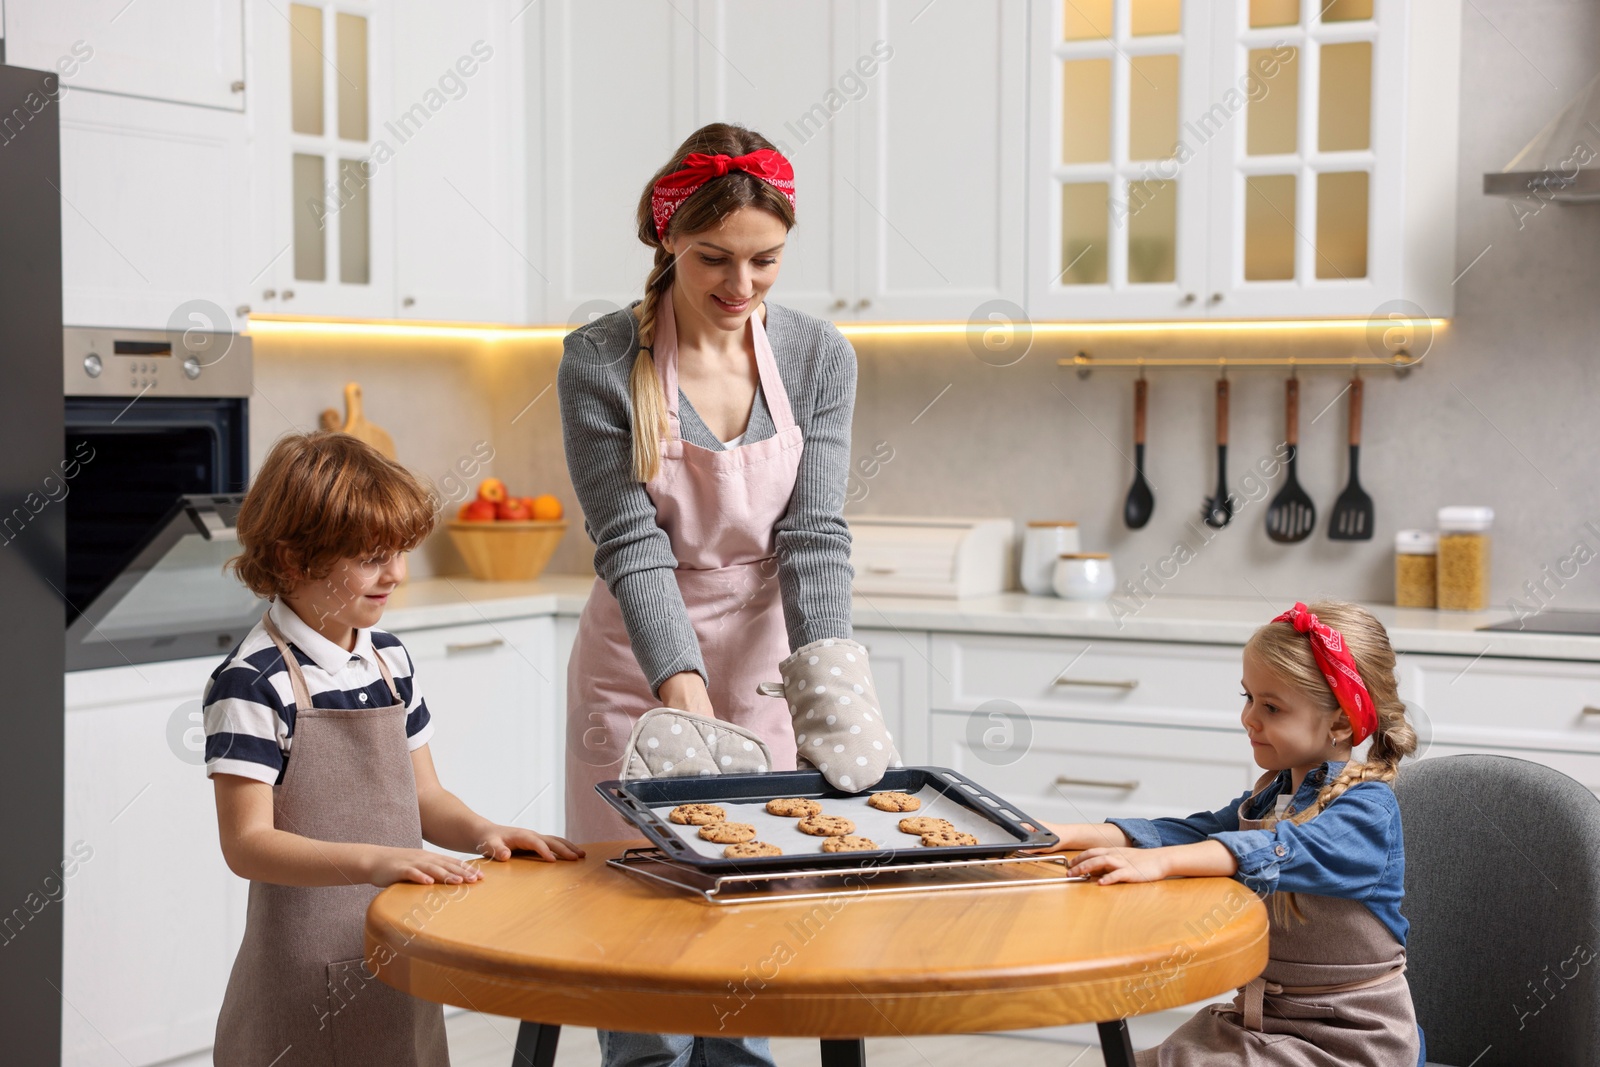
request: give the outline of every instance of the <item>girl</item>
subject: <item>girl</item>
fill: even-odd
[[[242,505],[235,525],[243,552],[228,564],[252,591],[273,601],[261,620],[210,677],[205,698],[206,770],[214,783],[223,856],[233,872],[251,880],[246,930],[219,1016],[213,1062],[301,1067],[341,1064],[449,1065],[441,1006],[412,998],[374,978],[375,964],[362,959],[364,914],[378,888],[402,881],[464,885],[484,876],[476,865],[422,848],[424,839],[446,849],[507,861],[515,849],[531,850],[545,860],[580,858],[584,852],[562,839],[489,822],[439,785],[427,744],[433,728],[427,706],[415,688],[411,661],[399,639],[376,628],[390,594],[406,577],[405,553],[422,541],[435,522],[432,500],[411,473],[351,436],[321,432],[286,436],[272,448]]]
[[[1160,1047],[1137,1053],[1140,1067],[1202,1067],[1225,1064],[1405,1067],[1423,1062],[1423,1045],[1404,974],[1407,921],[1402,914],[1404,860],[1399,807],[1391,786],[1403,757],[1415,751],[1416,739],[1396,690],[1395,658],[1382,625],[1358,605],[1322,601],[1311,608],[1299,603],[1254,633],[1243,652],[1243,724],[1262,775],[1254,788],[1217,811],[1176,818],[1051,826],[1062,842],[1049,851],[1084,850],[1068,871],[1105,884],[1158,880],[1171,875],[1234,877],[1270,899],[1270,958],[1264,973],[1242,989],[1231,1005],[1210,1005],[1178,1029]],[[1371,737],[1365,762],[1350,762],[1352,748]]]
[[[864,651],[851,638],[850,533],[842,515],[856,380],[855,352],[831,323],[767,302],[795,216],[794,169],[770,142],[748,129],[719,122],[694,132],[645,185],[636,212],[637,235],[655,254],[642,301],[576,330],[567,337],[558,383],[567,465],[595,548],[596,580],[581,616],[568,670],[567,836],[582,842],[637,837],[594,791],[597,782],[620,777],[622,755],[636,719],[660,705],[726,720],[754,732],[769,747],[774,771],[796,768],[797,736],[791,714],[839,726],[817,768],[843,789],[860,790],[876,782],[895,753],[878,716],[865,712],[851,735],[837,707],[821,713],[822,678],[840,678],[856,708],[872,690]],[[771,1065],[766,1040],[600,1032],[604,1063],[662,1067]],[[786,678],[784,703],[756,695],[758,685],[780,673]],[[795,670],[793,654],[805,653],[810,671]],[[825,738],[801,729],[817,753]]]

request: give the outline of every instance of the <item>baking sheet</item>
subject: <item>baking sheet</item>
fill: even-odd
[[[976,837],[979,845],[1013,845],[1021,839],[980,813],[954,801],[938,789],[926,785],[911,794],[923,803],[915,812],[883,812],[867,804],[869,793],[845,797],[801,793],[790,794],[820,801],[823,814],[847,817],[856,824],[855,835],[868,837],[882,850],[934,852],[920,844],[920,837],[899,831],[897,822],[908,816],[944,818],[958,830]],[[821,855],[832,856],[840,854],[822,852],[821,845],[826,838],[806,834],[796,829],[800,819],[769,814],[764,807],[769,797],[746,801],[716,801],[727,812],[727,821],[749,823],[758,829],[755,840],[778,846],[785,856]],[[651,805],[651,809],[687,846],[708,858],[723,859],[726,845],[706,841],[697,836],[701,827],[672,823],[668,817],[677,804]]]

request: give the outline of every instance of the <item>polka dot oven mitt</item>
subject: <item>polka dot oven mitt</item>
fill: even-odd
[[[655,708],[639,717],[630,736],[621,774],[622,781],[642,778],[767,772],[771,765],[771,750],[755,733],[734,724],[669,708]]]
[[[779,665],[784,697],[789,706],[796,737],[798,760],[817,768],[834,787],[856,793],[878,784],[887,768],[903,766],[882,717],[864,646],[851,639],[825,638],[803,646]]]

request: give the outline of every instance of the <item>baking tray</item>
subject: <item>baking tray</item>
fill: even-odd
[[[1021,850],[1054,846],[1059,838],[1005,799],[952,769],[938,767],[906,767],[888,770],[881,781],[867,792],[851,793],[834,788],[817,770],[740,775],[714,775],[601,782],[596,788],[600,795],[669,859],[705,871],[775,871],[1009,856]],[[782,847],[784,855],[731,859],[722,856],[724,846],[700,840],[697,826],[677,825],[667,819],[672,808],[685,803],[716,803],[728,810],[728,820],[756,825],[757,839]],[[763,808],[768,800],[793,797],[816,799],[823,804],[823,814],[846,816],[856,823],[856,833],[888,847],[868,851],[829,853],[819,850],[824,838],[799,833],[796,819],[768,814]],[[898,831],[897,822],[908,815],[944,818],[979,840],[975,846],[924,847],[917,837]],[[900,791],[919,797],[923,805],[914,812],[883,812],[866,804],[871,792]]]

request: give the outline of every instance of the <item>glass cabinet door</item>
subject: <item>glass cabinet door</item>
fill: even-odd
[[[1033,313],[1081,318],[1184,317],[1203,313],[1206,171],[1206,146],[1182,121],[1194,110],[1206,81],[1207,6],[1197,0],[1054,0],[1034,6],[1035,108],[1029,241],[1039,243],[1031,257],[1030,298]]]
[[[1399,31],[1382,23],[1406,17],[1399,0],[1236,0],[1218,5],[1218,73],[1211,92],[1221,103],[1215,175],[1210,310],[1212,316],[1357,315],[1371,312],[1392,255],[1395,226],[1385,226],[1384,190],[1398,189],[1398,108],[1386,108],[1380,121],[1373,102],[1395,99]]]
[[[285,101],[273,118],[284,128],[273,132],[285,158],[278,172],[286,175],[279,196],[287,212],[286,248],[276,272],[276,294],[257,309],[288,314],[388,315],[393,313],[392,285],[377,267],[389,259],[375,243],[383,244],[389,236],[379,206],[388,204],[383,163],[394,150],[373,109],[380,96],[374,83],[379,40],[375,23],[378,5],[364,0],[341,0],[337,3],[291,2],[266,28],[287,39],[287,48],[274,53],[287,68],[278,75]]]

